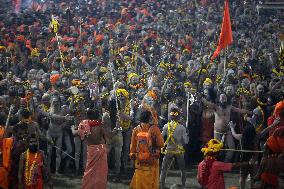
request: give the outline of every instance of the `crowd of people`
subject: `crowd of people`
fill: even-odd
[[[57,1],[1,0],[0,26],[0,188],[7,189],[52,187],[52,176],[71,173],[78,177],[84,172],[82,189],[106,189],[109,168],[116,176],[114,182],[120,182],[121,175],[127,172],[129,168],[136,167],[130,186],[134,189],[149,188],[166,188],[167,171],[176,163],[181,172],[181,187],[185,187],[187,166],[198,163],[198,181],[204,189],[225,189],[223,173],[240,167],[240,188],[244,189],[248,176],[251,181],[250,188],[283,188],[284,146],[284,98],[284,50],[279,52],[284,29],[284,10],[257,10],[257,1],[229,1],[233,35],[233,44],[226,49],[210,64],[210,58],[217,47],[223,14],[224,0],[118,0]]]

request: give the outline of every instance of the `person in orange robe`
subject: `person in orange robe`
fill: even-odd
[[[45,169],[46,165],[43,152],[38,150],[38,140],[35,135],[33,133],[29,139],[29,146],[27,150],[23,153],[21,154],[19,166],[19,171],[18,175],[19,183],[19,188],[28,189],[43,189],[44,187],[44,178],[47,178],[46,173],[48,173],[49,172]]]
[[[4,113],[0,113],[0,188],[7,189],[8,189],[9,181],[8,177],[10,168],[10,155],[12,147],[13,141],[13,139],[11,138],[5,138],[5,124],[6,116]]]

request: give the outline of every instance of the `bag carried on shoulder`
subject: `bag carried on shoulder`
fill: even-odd
[[[151,134],[147,131],[143,131],[141,127],[139,125],[138,129],[138,133],[136,137],[137,141],[137,144],[136,149],[137,155],[136,159],[141,163],[151,163],[153,160],[153,154],[151,153],[153,149],[152,146],[152,141]]]

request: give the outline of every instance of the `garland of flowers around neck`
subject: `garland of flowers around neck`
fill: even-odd
[[[173,137],[176,127],[177,129],[178,123],[177,121],[171,121],[173,122],[168,122],[168,136],[165,142],[164,141],[164,145],[162,149],[161,147],[161,153],[164,154],[183,154],[185,151],[183,147],[183,146],[180,145],[175,142],[174,137],[174,135]],[[165,149],[167,144],[168,144],[170,140],[171,140],[173,144],[177,147],[177,150],[169,150]],[[171,127],[172,124],[172,129]]]
[[[130,115],[130,112],[131,108],[129,100],[127,98],[126,102],[125,107],[123,110],[124,114],[129,115]],[[122,120],[121,123],[121,127],[124,128],[129,128],[131,123],[131,121],[129,120],[125,121],[127,120]]]
[[[130,88],[135,89],[143,88],[143,84],[141,83],[135,85],[129,84],[129,86]]]
[[[251,96],[251,95],[250,91],[243,87],[240,87],[237,91],[237,96],[244,95]]]
[[[259,133],[261,132],[263,128],[264,116],[264,112],[260,106],[256,107],[260,110],[261,114],[261,119],[262,119],[260,124],[256,127],[256,132]]]
[[[257,98],[257,102],[259,106],[265,106],[267,104],[262,102],[261,102],[259,98]]]
[[[50,108],[46,105],[43,105],[43,108],[44,112],[49,112]]]
[[[26,157],[25,172],[25,182],[27,186],[31,186],[32,182],[31,184],[32,172],[35,166],[37,157],[38,155],[38,153],[35,154],[35,159],[32,163],[29,169],[29,154],[30,156],[29,148],[26,152]]]

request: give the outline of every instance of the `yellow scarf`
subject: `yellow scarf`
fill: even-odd
[[[170,122],[168,122],[168,136],[164,144],[164,146],[165,147],[161,148],[161,153],[164,154],[182,154],[185,152],[185,148],[184,150],[183,146],[177,144],[174,139],[173,135],[177,126],[178,126],[178,122],[174,121]],[[173,150],[168,150],[166,149],[166,145],[168,144],[170,140],[171,140],[173,144],[177,147],[178,150],[177,151]],[[172,124],[172,128],[171,126]]]

